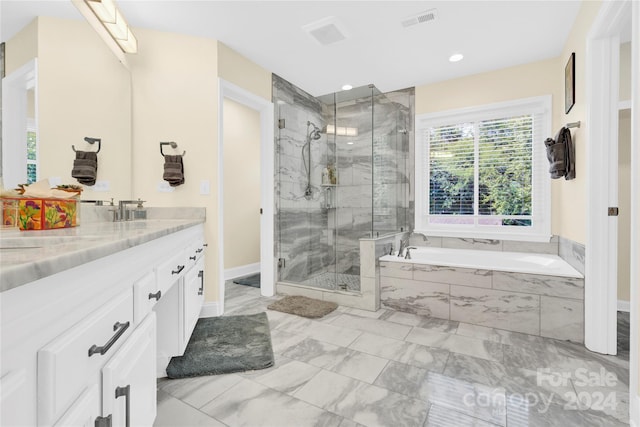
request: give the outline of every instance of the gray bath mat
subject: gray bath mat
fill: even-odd
[[[199,319],[183,356],[172,358],[167,368],[168,378],[182,378],[256,370],[268,368],[274,364],[274,357],[272,348],[269,324],[267,314],[263,312],[259,314],[204,318]]]
[[[320,318],[333,311],[339,306],[336,303],[314,299],[302,296],[287,296],[271,304],[266,308],[273,310],[287,313],[309,318]]]
[[[260,280],[260,273],[257,273],[257,274],[235,279],[234,278],[233,283],[243,285],[259,288],[261,283]]]

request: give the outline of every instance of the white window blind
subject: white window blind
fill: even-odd
[[[421,116],[417,120],[419,130],[416,151],[416,229],[430,234],[488,238],[544,240],[550,236],[549,181],[543,142],[550,130],[550,97],[541,97],[497,105]]]

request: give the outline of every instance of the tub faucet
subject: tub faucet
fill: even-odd
[[[402,257],[405,249],[409,244],[409,238],[408,234],[405,238],[401,238],[400,241],[399,248],[398,257]]]
[[[418,249],[415,247],[411,246],[406,248],[406,254],[404,258],[404,259],[409,260],[413,259],[411,257],[410,250],[414,249]]]

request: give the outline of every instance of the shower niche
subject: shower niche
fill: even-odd
[[[331,291],[360,292],[360,240],[409,230],[409,156],[413,111],[413,89],[383,94],[372,85],[315,97],[274,74],[273,79],[273,99],[275,110],[275,192],[276,196],[275,241],[278,264],[278,282]]]

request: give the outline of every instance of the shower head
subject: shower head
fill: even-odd
[[[311,140],[319,140],[321,137],[321,129],[317,127],[313,122],[308,121],[307,124],[308,139]],[[310,126],[314,127],[313,128],[309,133],[309,126]]]

